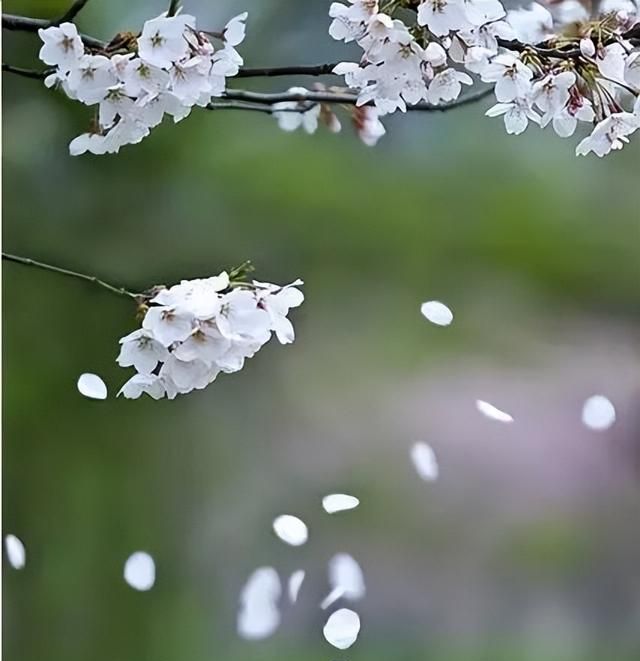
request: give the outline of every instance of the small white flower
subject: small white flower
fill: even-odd
[[[143,329],[139,329],[120,339],[121,350],[116,362],[122,367],[126,367],[133,366],[139,372],[143,374],[151,374],[156,367],[159,361],[163,361],[167,359],[169,354],[165,346],[156,340],[150,331]]]
[[[100,102],[106,95],[109,88],[119,83],[109,58],[99,55],[83,55],[68,75],[68,86],[74,93],[76,98],[85,104],[90,105]]]
[[[283,130],[290,132],[302,127],[308,134],[312,134],[317,130],[321,109],[320,104],[301,101],[288,101],[274,104],[272,108],[272,113],[278,122],[279,127]],[[297,87],[291,87],[288,91],[295,94],[306,95],[309,91],[305,88]]]
[[[139,551],[134,553],[126,560],[124,568],[124,579],[131,587],[139,591],[147,591],[151,589],[155,582],[155,573],[156,575],[155,563],[152,557],[146,552]]]
[[[193,329],[194,318],[192,314],[176,307],[158,306],[154,306],[149,308],[144,318],[142,327],[150,332],[160,343],[166,347],[170,347],[174,342],[180,342],[185,340],[190,336]]]
[[[437,74],[433,79],[429,85],[427,96],[427,100],[434,105],[444,102],[448,102],[457,99],[461,92],[461,84],[470,85],[474,83],[469,75],[452,68],[449,68]]]
[[[606,155],[612,150],[620,150],[628,140],[628,136],[637,130],[640,126],[640,118],[634,114],[626,112],[622,112],[613,114],[599,122],[592,131],[591,135],[584,139],[576,146],[576,155],[585,155],[591,152],[595,153],[599,157]]]
[[[528,126],[529,120],[539,124],[541,119],[533,110],[527,100],[515,100],[508,103],[497,103],[486,111],[485,115],[491,117],[503,115],[505,128],[508,134],[518,135],[524,132]]]
[[[437,36],[445,36],[451,31],[456,31],[469,27],[470,23],[465,12],[464,3],[462,0],[427,0],[418,5],[417,16],[418,25],[427,26],[432,33]]]
[[[128,399],[138,399],[144,392],[156,400],[160,399],[165,396],[166,391],[163,382],[158,376],[139,373],[135,375],[123,385],[118,394],[123,396]]]
[[[164,69],[168,69],[175,63],[186,57],[189,51],[189,44],[185,36],[187,28],[195,29],[195,17],[184,14],[180,14],[172,17],[167,17],[163,15],[145,22],[141,35],[138,40],[138,53],[140,58],[148,64]]]
[[[515,55],[508,53],[504,53],[495,57],[482,73],[481,80],[485,82],[495,82],[495,96],[499,102],[507,103],[528,95],[532,87],[531,80],[533,76],[532,70],[528,67]]]
[[[42,28],[38,30],[38,34],[44,43],[39,52],[39,58],[46,64],[56,66],[63,73],[67,72],[77,66],[78,61],[84,53],[84,47],[76,27],[73,23],[65,22],[56,27]]]

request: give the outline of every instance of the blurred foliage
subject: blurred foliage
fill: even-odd
[[[414,378],[442,365],[468,365],[479,356],[505,366],[535,366],[538,343],[564,337],[588,319],[613,329],[637,326],[640,317],[638,191],[638,141],[604,161],[574,157],[574,141],[531,130],[518,139],[505,135],[500,121],[482,118],[485,104],[437,116],[413,113],[384,120],[388,133],[374,150],[361,145],[348,129],[337,135],[283,134],[268,116],[198,111],[179,125],[164,124],[139,146],[124,148],[117,157],[68,157],[67,143],[87,125],[89,111],[32,81],[4,76],[4,249],[98,275],[136,289],[216,272],[250,258],[258,279],[284,283],[303,276],[307,303],[293,315],[299,337],[293,347],[268,346],[237,375],[223,376],[209,389],[172,402],[86,401],[74,389],[78,374],[91,370],[103,376],[114,394],[127,375],[114,364],[118,339],[136,325],[130,303],[85,284],[15,265],[4,265],[4,527],[27,543],[28,567],[20,573],[5,569],[5,658],[22,661],[73,660],[326,659],[337,657],[321,639],[320,584],[316,583],[277,637],[256,646],[235,639],[234,620],[236,593],[255,565],[273,563],[285,574],[305,563],[322,577],[322,561],[344,545],[360,552],[371,581],[415,563],[425,567],[425,578],[404,577],[407,593],[397,604],[383,592],[363,604],[363,637],[345,658],[452,661],[636,659],[640,641],[630,625],[640,606],[599,588],[628,567],[637,538],[605,534],[607,515],[577,520],[565,510],[503,532],[491,561],[502,579],[489,590],[479,565],[469,592],[445,596],[437,568],[464,566],[478,551],[468,540],[475,507],[462,481],[452,501],[433,499],[409,511],[403,446],[394,462],[373,447],[392,428],[378,404],[382,386],[401,398]],[[203,24],[218,25],[245,7],[251,11],[248,39],[242,50],[248,65],[315,62],[344,51],[326,37],[328,3],[185,3]],[[546,594],[565,594],[588,624],[574,636],[525,635],[511,620],[528,596],[544,588]],[[92,1],[80,19],[83,30],[105,37],[163,10],[163,2]],[[312,522],[310,550],[284,549],[269,533],[271,516],[294,508]],[[122,563],[138,547],[152,552],[158,564],[158,585],[148,594],[136,594],[121,581]],[[335,488],[357,491],[364,505],[349,518],[321,519],[317,498]],[[425,327],[416,310],[425,297],[451,302],[459,316],[447,332]],[[14,64],[33,66],[38,46],[34,35],[6,34],[3,58]],[[4,11],[43,16],[59,14],[65,2],[6,1]],[[466,613],[475,585],[480,633],[437,611]],[[284,89],[295,80],[255,81],[260,88]],[[618,544],[625,544],[624,562],[616,566]],[[424,600],[410,585],[426,585]],[[611,623],[603,613],[627,614]],[[625,512],[637,512],[634,497]]]

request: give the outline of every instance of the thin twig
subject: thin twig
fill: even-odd
[[[51,21],[50,25],[55,26],[59,25],[65,22],[72,22],[76,17],[83,9],[89,0],[75,0],[66,12],[62,16],[55,20]]]
[[[50,70],[37,70],[18,67],[4,63],[2,63],[2,71],[15,74],[24,77],[34,79],[44,79],[50,72]]]
[[[132,298],[137,300],[144,295],[135,293],[128,290],[123,287],[119,287],[102,280],[95,276],[74,271],[64,268],[34,260],[30,258],[2,252],[2,259],[24,265],[29,266],[83,280],[97,285],[115,294]]]
[[[240,78],[247,77],[267,77],[286,76],[301,75],[316,76],[332,74],[333,70],[338,63],[330,63],[315,65],[282,66],[278,67],[256,68],[241,68],[236,77]]]
[[[2,13],[2,28],[12,31],[19,31],[35,33],[40,29],[45,29],[51,26],[51,22],[49,20],[6,14]],[[107,44],[100,40],[85,34],[80,34],[81,39],[86,46],[93,49],[104,50]]]
[[[167,10],[167,16],[170,17],[175,15],[178,9],[179,1],[181,0],[170,0],[168,9]]]
[[[261,93],[244,90],[228,89],[222,98],[235,101],[242,101],[255,104],[271,105],[284,102],[296,102],[301,103],[308,102],[332,104],[357,105],[358,96],[350,93],[339,93],[324,91],[320,92],[316,91],[298,92]],[[435,105],[423,102],[407,106],[407,110],[420,111],[442,112],[478,101],[492,93],[493,88],[489,87],[476,93],[466,95],[448,104]],[[372,102],[364,105],[372,105]]]

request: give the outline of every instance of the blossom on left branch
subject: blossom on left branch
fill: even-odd
[[[168,114],[176,122],[186,117],[194,105],[205,107],[213,98],[224,95],[227,77],[236,75],[243,61],[236,48],[244,39],[247,14],[243,13],[230,20],[221,33],[198,31],[194,17],[185,13],[169,17],[165,14],[146,22],[140,35],[120,34],[102,50],[87,50],[73,22],[38,30],[39,35],[44,43],[40,51],[40,60],[56,68],[45,80],[47,87],[58,86],[71,98],[89,106],[98,106],[91,130],[75,138],[68,147],[72,156],[90,152],[96,154],[117,153],[122,145],[139,143]],[[212,41],[215,37],[220,44],[216,49]]]

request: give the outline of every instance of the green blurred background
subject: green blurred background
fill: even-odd
[[[140,145],[123,148],[119,156],[69,158],[66,144],[87,125],[91,112],[35,81],[4,76],[4,250],[96,274],[135,289],[210,274],[251,258],[258,279],[283,283],[302,276],[307,302],[292,314],[298,337],[291,347],[270,343],[236,375],[222,375],[211,387],[172,401],[114,399],[130,372],[116,366],[117,340],[137,326],[131,304],[93,286],[13,264],[3,264],[4,327],[3,529],[24,539],[29,559],[23,572],[4,567],[4,658],[13,661],[326,660],[567,661],[640,659],[640,437],[639,140],[603,161],[573,156],[575,142],[531,129],[519,138],[506,136],[500,121],[483,118],[488,101],[446,114],[412,114],[385,119],[388,134],[371,150],[351,133],[284,134],[266,114],[196,111],[177,127],[166,122]],[[327,38],[329,2],[188,0],[186,7],[204,27],[219,29],[233,14],[249,9],[248,38],[240,49],[248,66],[319,62],[348,57],[354,51]],[[303,566],[308,572],[298,605],[284,607],[282,628],[268,642],[246,643],[234,633],[238,593],[251,570],[269,563],[284,576]],[[352,553],[364,568],[369,593],[357,609],[364,620],[360,640],[340,655],[321,638],[327,559],[338,550]],[[165,2],[92,1],[79,20],[82,29],[104,39],[161,12]],[[137,594],[121,580],[124,559],[138,548],[152,553],[157,563],[156,587]],[[579,423],[582,401],[599,391],[615,402],[619,421],[606,433],[589,432]],[[431,443],[440,459],[442,478],[433,485],[420,482],[408,460],[408,448],[418,438]],[[297,512],[310,526],[310,542],[300,549],[285,547],[270,532],[273,516]],[[29,34],[5,34],[4,62],[35,66],[39,40]],[[83,399],[74,386],[80,372],[102,374],[112,395],[105,403]],[[360,509],[329,518],[320,507],[321,496],[337,490],[360,496]],[[445,300],[457,316],[448,329],[431,326],[418,312],[422,300]],[[60,14],[65,2],[5,1],[4,11],[45,17]],[[512,412],[517,422],[506,427],[480,417],[473,405],[478,397]],[[234,81],[237,86],[277,90],[309,80]]]

